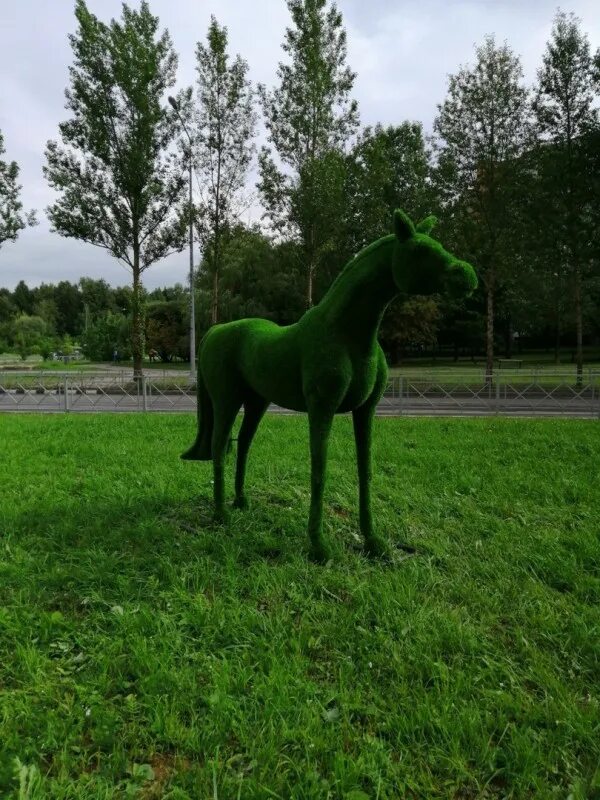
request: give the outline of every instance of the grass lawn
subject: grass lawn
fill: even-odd
[[[380,528],[391,541],[413,545],[415,554],[399,550],[397,564],[387,565],[364,559],[357,538],[355,466],[349,418],[336,420],[331,448],[326,520],[336,557],[327,569],[307,562],[305,531],[308,497],[307,426],[304,417],[267,416],[258,434],[249,469],[250,512],[234,512],[228,529],[211,524],[211,465],[180,462],[177,455],[193,440],[193,415],[3,416],[0,423],[0,797],[27,800],[295,798],[303,800],[389,798],[511,798],[593,800],[600,797],[600,424],[591,421],[479,419],[377,419],[375,433],[374,513]]]

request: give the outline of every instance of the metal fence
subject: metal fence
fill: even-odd
[[[487,378],[482,369],[463,370],[439,370],[407,372],[390,378],[378,409],[380,415],[461,415],[574,416],[600,419],[600,371],[587,370],[578,384],[574,371],[564,372],[545,370],[497,370]],[[134,379],[129,371],[109,372],[0,372],[0,411],[81,412],[132,411],[194,411],[196,407],[195,387],[186,376],[166,372],[147,372],[142,378]],[[274,411],[282,410],[272,405]]]
[[[464,373],[449,370],[404,374],[393,378],[389,383],[381,405],[381,410],[390,409],[389,413],[423,415],[463,415],[572,416],[600,418],[600,373],[588,369],[579,383],[574,372],[536,371],[519,370],[512,372],[500,369],[487,376],[483,370],[474,370]]]

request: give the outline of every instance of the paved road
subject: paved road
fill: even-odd
[[[399,416],[403,415],[422,416],[492,416],[497,414],[515,416],[561,416],[591,418],[600,418],[600,397],[543,397],[536,398],[506,398],[497,403],[495,399],[468,397],[453,398],[395,397],[383,397],[376,412],[380,416]],[[144,410],[142,398],[130,395],[106,394],[79,394],[68,392],[68,406],[70,412],[128,412]],[[37,394],[33,393],[21,394],[7,392],[0,395],[0,411],[65,412],[65,395],[55,393]],[[187,395],[161,394],[147,398],[145,410],[165,412],[177,411],[192,412],[196,409],[195,399]],[[272,405],[269,410],[276,413],[293,413]]]

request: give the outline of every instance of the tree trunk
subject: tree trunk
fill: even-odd
[[[576,349],[577,387],[581,386],[583,381],[583,330],[582,307],[582,285],[581,270],[579,264],[575,268],[575,296],[576,336]]]
[[[194,217],[192,183],[192,158],[190,153],[188,168],[188,188],[189,194],[188,198],[189,210],[189,272],[190,294],[190,319],[189,342],[190,380],[193,380],[196,373],[196,322],[195,299],[194,258]]]
[[[222,166],[224,154],[224,148],[222,134],[221,98],[223,89],[221,79],[223,74],[217,70],[216,115],[217,136],[216,147],[216,177],[214,187],[215,191],[214,206],[214,218],[215,222],[214,229],[213,272],[213,280],[211,310],[211,324],[217,324],[218,320],[219,288],[219,274],[221,223]]]
[[[561,309],[560,305],[561,301],[559,287],[557,287],[555,302],[555,333],[554,356],[554,363],[558,365],[560,362],[561,328]]]
[[[487,301],[486,318],[486,383],[491,383],[493,378],[494,360],[494,300],[495,278],[494,268],[489,268],[487,276],[486,297]]]
[[[219,289],[220,245],[221,227],[218,207],[219,197],[219,191],[217,191],[217,205],[215,217],[214,243],[213,254],[213,280],[211,306],[211,324],[217,324],[218,320]]]
[[[313,288],[314,280],[315,266],[311,259],[308,267],[307,286],[307,308],[311,308],[313,305]]]
[[[140,257],[140,249],[137,230],[134,224],[133,259],[133,285],[132,308],[132,333],[131,337],[132,345],[133,367],[133,378],[141,378],[143,374],[144,334],[144,318],[141,293],[142,291],[141,280]]]
[[[507,321],[505,348],[505,356],[507,359],[511,359],[513,354],[513,335],[512,318],[510,314],[509,315]]]
[[[314,301],[314,280],[317,266],[316,259],[315,234],[315,227],[313,223],[310,226],[308,242],[308,251],[309,255],[308,260],[307,291],[307,308],[312,308]]]
[[[215,257],[213,275],[212,299],[211,304],[211,325],[217,324],[218,320],[219,283],[219,267],[218,262]]]

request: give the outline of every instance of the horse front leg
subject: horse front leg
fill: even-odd
[[[388,557],[389,549],[385,541],[374,532],[371,503],[372,460],[371,455],[373,421],[378,403],[385,389],[388,373],[384,353],[379,349],[377,378],[371,395],[364,404],[353,411],[353,423],[357,455],[359,490],[359,519],[360,529],[365,541],[365,549],[368,554],[375,557]]]
[[[309,410],[310,447],[311,459],[311,497],[308,528],[310,543],[310,558],[319,563],[326,563],[330,556],[330,548],[323,534],[323,500],[326,476],[326,467],[328,442],[334,416],[333,411],[326,410],[316,407]]]
[[[370,397],[366,404],[353,411],[353,422],[357,456],[359,491],[359,519],[360,529],[365,541],[365,549],[368,554],[375,557],[382,557],[387,556],[389,552],[388,547],[384,540],[375,533],[373,523],[371,504],[372,458],[371,460],[372,427],[378,396],[373,401]]]

